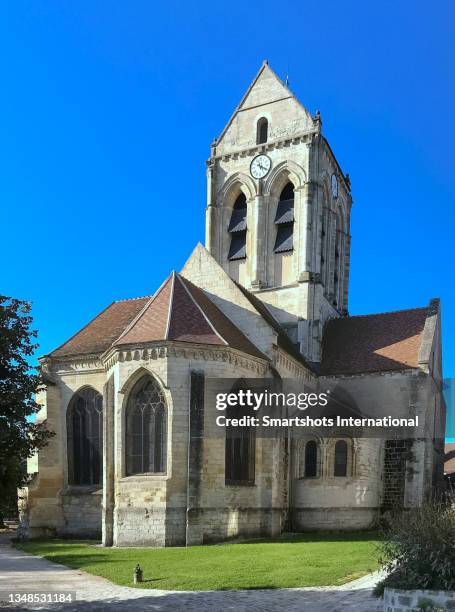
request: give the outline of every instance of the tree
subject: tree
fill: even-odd
[[[28,361],[38,346],[34,341],[38,333],[32,329],[31,303],[0,295],[0,526],[3,526],[3,516],[12,512],[17,502],[17,488],[27,483],[26,459],[31,456],[40,448],[46,445],[49,438],[52,434],[41,425],[34,423],[31,417],[37,413],[40,407],[35,400],[35,396],[41,384],[40,373],[32,369]]]

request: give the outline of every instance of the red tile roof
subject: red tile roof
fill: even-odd
[[[132,345],[164,340],[218,346],[228,346],[259,358],[268,360],[217,306],[208,297],[202,290],[176,273],[172,273],[154,296],[113,303],[73,337],[48,355],[52,357],[64,357],[82,354],[103,353],[112,346]]]
[[[448,474],[449,473],[455,473],[455,443],[446,443],[445,446],[445,453],[444,472]]]
[[[49,354],[52,357],[63,357],[84,354],[98,354],[103,352],[108,349],[120,334],[142,309],[149,299],[149,297],[144,297],[135,299],[113,302],[83,328],[63,344]]]
[[[174,271],[154,296],[150,299],[141,312],[116,341],[113,345],[121,345],[164,340],[223,346],[228,346],[263,359],[267,359],[205,294],[202,290]]]
[[[352,374],[382,371],[394,371],[419,367],[418,358],[423,331],[428,313],[428,307],[370,315],[356,316],[329,320],[325,327],[323,339],[322,360],[320,373],[324,375]]]

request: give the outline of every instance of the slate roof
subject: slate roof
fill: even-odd
[[[330,320],[325,326],[323,339],[322,360],[320,371],[321,375],[355,374],[386,371],[397,371],[419,367],[418,359],[425,323],[429,312],[427,307],[391,312],[359,316],[354,316]]]
[[[176,341],[218,346],[227,346],[262,359],[269,360],[200,289],[174,271],[153,296],[113,303],[68,341],[48,356],[55,357],[104,352],[112,346],[132,345],[157,341]]]

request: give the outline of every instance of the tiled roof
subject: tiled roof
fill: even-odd
[[[114,345],[122,345],[164,340],[223,346],[229,346],[262,359],[268,359],[264,354],[260,352],[234,324],[206,295],[202,290],[174,271],[154,296],[150,299],[141,312],[116,341]]]
[[[48,355],[52,357],[66,357],[85,354],[96,354],[103,353],[112,346],[131,345],[164,340],[230,347],[262,359],[267,359],[234,324],[207,296],[203,291],[176,273],[172,273],[159,289],[154,296],[117,302],[113,303],[63,345]]]
[[[446,443],[445,446],[445,452],[444,473],[455,473],[455,443]]]
[[[128,300],[116,301],[111,304],[84,327],[67,341],[48,355],[52,357],[63,357],[84,354],[96,354],[101,353],[110,347],[115,340],[125,328],[137,315],[148,301],[149,297]]]
[[[323,339],[322,360],[320,374],[326,375],[366,373],[380,371],[396,371],[419,367],[418,358],[424,328],[428,312],[428,307],[369,315],[348,317],[330,320],[325,326]]]

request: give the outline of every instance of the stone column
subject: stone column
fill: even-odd
[[[204,373],[192,371],[190,375],[190,395],[188,429],[188,464],[187,487],[186,546],[202,544],[203,531],[202,526],[202,511],[200,501],[201,493],[203,462],[204,411],[204,390],[205,382]]]
[[[294,204],[296,213],[296,219],[298,231],[298,243],[295,245],[298,250],[298,281],[303,282],[310,280],[311,267],[312,235],[312,218],[313,208],[312,204],[314,188],[311,182],[307,182],[302,188],[295,190],[295,200]]]
[[[114,442],[114,418],[115,400],[114,375],[112,374],[103,389],[103,488],[102,511],[102,540],[103,546],[113,546],[113,519],[115,498],[114,497],[115,460],[114,451],[115,447]]]
[[[252,200],[248,201],[248,206],[252,206],[252,215],[249,216],[252,222],[251,261],[251,284],[253,289],[259,289],[265,285],[265,254],[267,245],[265,215],[264,196],[261,194]]]
[[[216,216],[215,209],[213,205],[212,190],[213,176],[214,168],[213,164],[209,162],[207,166],[207,197],[206,220],[205,247],[213,256],[214,242],[213,236],[216,226]]]

